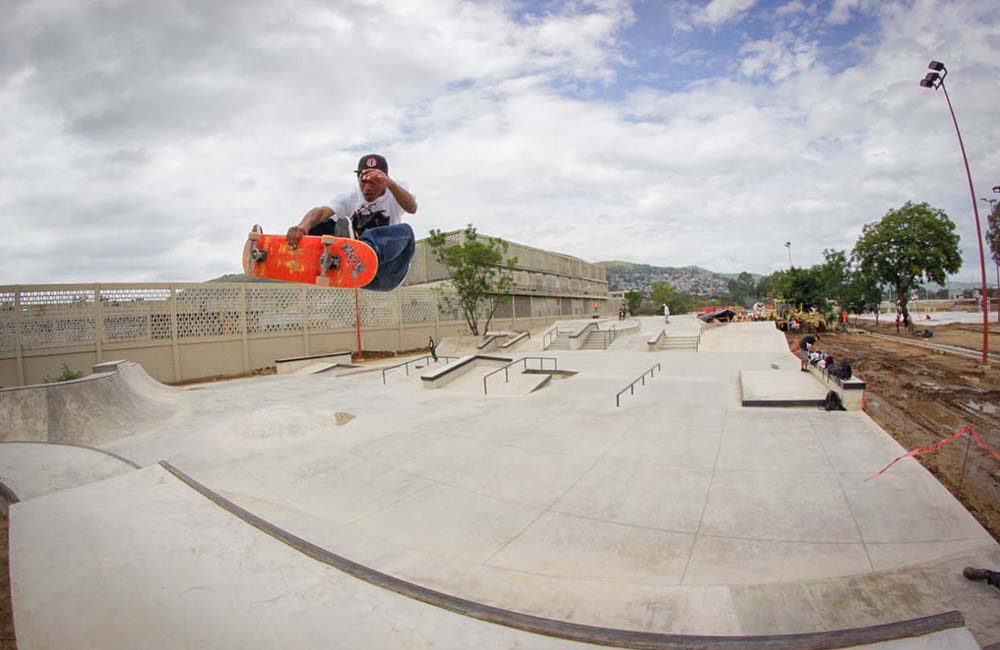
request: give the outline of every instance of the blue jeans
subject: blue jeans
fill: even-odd
[[[406,222],[393,225],[374,227],[366,230],[357,238],[373,248],[379,261],[377,274],[370,283],[362,288],[377,291],[391,291],[399,285],[407,274],[410,262],[415,252],[415,237],[412,229]],[[310,229],[309,235],[333,234],[334,220],[327,220]]]

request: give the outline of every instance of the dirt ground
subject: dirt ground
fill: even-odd
[[[1000,453],[1000,361],[992,362],[990,368],[981,368],[978,357],[966,357],[876,338],[860,333],[823,333],[815,347],[833,355],[835,359],[850,361],[854,374],[866,380],[866,412],[908,450],[918,448],[953,434],[968,424],[989,444]],[[1000,463],[965,436],[940,449],[917,457],[965,506],[996,539],[1000,540]],[[934,327],[934,337],[927,339],[901,333],[899,341],[925,341],[962,347],[981,352],[982,326],[955,324]],[[990,323],[990,350],[1000,353],[1000,325]],[[895,336],[895,322],[878,326],[877,333]],[[857,327],[876,332],[874,324],[861,321]]]
[[[10,585],[8,554],[8,526],[9,520],[0,513],[0,579],[2,586],[0,590],[0,650],[16,650],[16,644],[14,632]]]

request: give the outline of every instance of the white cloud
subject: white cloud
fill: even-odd
[[[0,220],[11,244],[0,264],[2,283],[84,281],[201,280],[237,270],[244,234],[254,222],[281,232],[308,210],[351,186],[357,156],[371,149],[386,153],[394,175],[412,184],[421,207],[411,221],[418,234],[474,223],[480,231],[594,260],[615,258],[664,265],[697,264],[720,271],[767,272],[788,263],[784,242],[792,240],[796,265],[818,263],[824,248],[851,248],[863,225],[908,200],[925,200],[948,211],[961,229],[964,256],[978,269],[967,186],[943,95],[916,86],[930,58],[943,59],[977,187],[1000,186],[1000,132],[994,113],[1000,98],[1000,13],[989,0],[886,4],[878,10],[879,29],[855,44],[849,65],[838,65],[808,34],[786,30],[732,47],[734,77],[704,79],[680,90],[645,87],[605,93],[564,93],[566,87],[613,88],[625,59],[624,29],[639,18],[624,3],[566,4],[545,15],[519,20],[500,2],[349,3],[335,5],[242,3],[239,7],[135,3],[102,6],[25,2],[0,21],[0,157]],[[68,264],[53,264],[72,249]]]
[[[817,61],[819,54],[819,47],[817,43],[788,33],[781,33],[771,39],[754,41],[745,44],[740,51],[742,57],[739,68],[741,73],[751,77],[766,76],[773,81],[782,81],[795,74],[800,74],[811,69]]]
[[[826,18],[826,22],[832,25],[843,25],[850,21],[855,13],[862,14],[871,14],[876,12],[882,3],[878,0],[834,0],[830,10]]]
[[[776,9],[775,13],[779,15],[787,15],[800,13],[805,11],[806,8],[802,0],[792,0]]]
[[[756,4],[758,0],[710,0],[710,2],[694,14],[693,19],[694,23],[711,26],[718,26],[731,21],[739,17]]]

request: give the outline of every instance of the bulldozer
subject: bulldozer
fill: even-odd
[[[765,306],[767,319],[775,321],[776,327],[782,331],[788,331],[790,322],[795,319],[799,324],[799,332],[827,332],[827,321],[825,315],[818,311],[803,309],[801,305],[797,306],[784,299],[776,299],[773,303]]]

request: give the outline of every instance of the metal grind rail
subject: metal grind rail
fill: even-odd
[[[553,369],[558,370],[557,366],[558,362],[556,358],[552,357],[524,357],[510,363],[487,374],[483,378],[484,395],[488,394],[487,385],[487,379],[493,375],[503,371],[505,375],[505,383],[509,383],[509,368],[518,364],[523,363],[526,371],[528,360],[536,360],[540,361],[540,369],[544,370],[545,362],[551,360],[553,363]]]
[[[656,370],[662,371],[661,366],[659,362],[653,366],[642,374],[642,375],[616,394],[616,407],[620,407],[620,396],[626,391],[630,391],[630,395],[634,395],[634,388],[635,384],[641,381],[643,386],[645,385],[645,377],[649,373],[651,380]]]
[[[418,363],[425,362],[429,365],[429,360],[433,360],[432,356],[428,355],[402,363],[387,367],[382,369],[382,374],[383,384],[386,384],[386,374],[388,371],[396,369],[400,367],[405,367],[406,375],[409,376],[409,365]],[[443,360],[446,362],[457,359],[459,357],[453,357],[438,355],[438,360]]]

